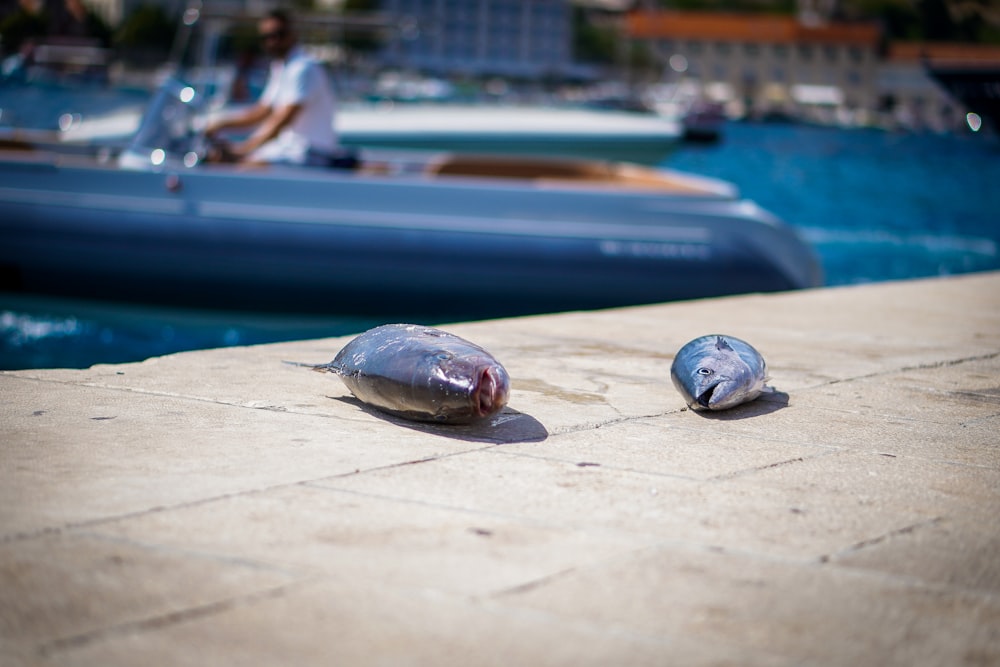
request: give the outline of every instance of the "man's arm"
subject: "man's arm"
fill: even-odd
[[[264,104],[259,103],[241,112],[222,118],[207,125],[205,129],[205,133],[210,136],[226,130],[246,128],[259,124],[267,118],[271,112],[270,107]]]
[[[245,158],[260,146],[274,138],[286,127],[293,122],[295,118],[302,110],[304,104],[298,103],[275,108],[265,115],[259,128],[255,131],[243,142],[233,147],[233,153],[239,159]]]

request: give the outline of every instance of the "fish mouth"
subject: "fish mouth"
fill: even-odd
[[[717,383],[708,387],[700,394],[696,397],[696,401],[702,408],[710,409],[713,407],[711,403],[714,393],[721,383]]]
[[[487,366],[479,371],[478,380],[474,394],[474,408],[478,417],[486,417],[500,411],[507,403],[509,392],[509,379],[504,369],[493,366]]]

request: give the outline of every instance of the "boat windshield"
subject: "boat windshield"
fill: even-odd
[[[204,140],[200,133],[196,132],[192,122],[201,105],[201,98],[192,87],[172,78],[163,84],[149,103],[138,129],[127,148],[120,157],[121,166],[138,169],[193,167],[199,163],[204,155],[202,148]]]

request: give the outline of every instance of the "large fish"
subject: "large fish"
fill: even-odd
[[[671,380],[691,409],[724,410],[755,399],[764,391],[767,374],[765,361],[756,349],[746,342],[734,337],[722,335],[710,335],[697,338],[684,345],[677,353],[671,367]]]
[[[329,364],[310,366],[314,370],[338,374],[357,399],[380,410],[412,420],[460,424],[486,418],[499,412],[507,403],[510,387],[509,377],[503,366],[483,348],[455,335],[439,329],[411,324],[387,324],[364,332],[348,343]]]

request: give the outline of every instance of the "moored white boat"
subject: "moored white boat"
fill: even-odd
[[[409,149],[442,151],[582,157],[650,164],[660,163],[675,149],[685,128],[675,120],[653,114],[554,106],[524,106],[433,104],[366,104],[347,105],[338,112],[334,121],[341,143],[353,147]],[[78,119],[64,129],[59,138],[68,143],[97,142],[125,144],[138,128],[142,116],[139,109],[127,109],[110,114]]]
[[[679,122],[655,114],[561,106],[440,104],[381,104],[345,107],[338,115],[336,125],[343,144],[352,146],[536,155],[557,155],[627,161],[645,164],[656,164],[663,161],[676,146],[683,130]]]

